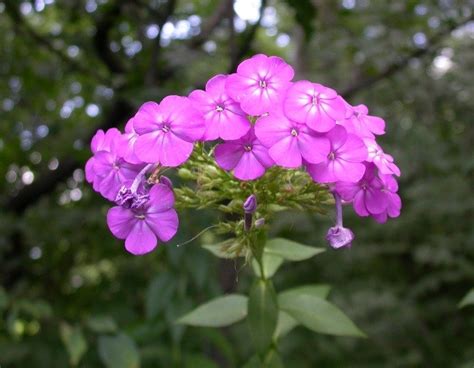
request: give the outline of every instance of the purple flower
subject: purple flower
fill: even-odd
[[[170,240],[177,232],[179,220],[176,212],[173,207],[174,203],[174,196],[172,191],[165,184],[156,184],[150,189],[149,198],[150,199],[137,208],[127,208],[120,206],[113,207],[108,211],[107,218],[108,226],[114,236],[120,239],[125,239],[125,247],[128,252],[137,255],[145,254],[151,251],[157,246],[158,242],[165,242]]]
[[[195,141],[201,139],[205,129],[204,121],[200,113],[192,107],[190,101],[185,97],[173,96],[164,97],[160,105],[154,102],[148,102],[142,105],[135,116],[133,125],[136,131],[139,135],[135,143],[135,152],[139,159],[145,162],[152,163],[159,163],[164,166],[169,166],[174,167],[180,165],[188,159],[192,152]]]
[[[248,132],[251,126],[246,114],[240,107],[241,106],[226,93],[225,86],[227,76],[223,75],[217,75],[209,80],[206,85],[206,91],[198,90],[193,91],[189,96],[189,98],[194,107],[201,112],[205,120],[206,128],[203,138],[205,140],[214,140],[220,138],[227,140],[234,140],[240,138]]]
[[[336,120],[345,119],[345,103],[335,90],[316,83],[303,80],[295,83],[288,89],[283,105],[285,114],[291,119],[297,122],[306,124],[310,128],[318,132],[328,132],[335,126]]]
[[[326,236],[326,239],[331,247],[337,249],[343,247],[350,247],[355,237],[353,233],[350,229],[339,226],[334,226],[329,229]]]
[[[134,128],[134,122],[135,118],[133,116],[127,123],[125,127],[125,133],[123,134],[119,144],[117,146],[117,153],[124,158],[127,162],[135,164],[140,164],[144,162],[138,158],[135,152],[135,144],[139,135],[136,132]]]
[[[388,175],[393,174],[400,177],[401,172],[397,165],[393,162],[395,161],[391,155],[385,153],[379,145],[373,139],[367,138],[363,140],[368,150],[368,155],[367,162],[373,162],[379,170],[381,174],[386,174]]]
[[[246,199],[246,200],[243,205],[244,212],[249,214],[253,214],[256,210],[257,206],[257,200],[255,195],[253,194]]]
[[[361,180],[355,183],[345,181],[337,182],[335,185],[335,189],[345,201],[352,201],[355,212],[360,216],[379,215],[386,212],[389,200],[384,183],[377,175],[375,165],[368,163],[366,166],[366,170],[364,175]]]
[[[243,180],[252,180],[262,176],[267,168],[271,167],[274,163],[266,149],[255,136],[253,129],[244,136],[238,140],[228,141],[222,144],[217,145],[215,152],[216,161],[220,167],[226,170],[232,170],[236,178]]]
[[[388,217],[394,218],[399,216],[401,210],[402,204],[400,196],[396,193],[398,190],[398,184],[392,175],[380,175],[383,185],[383,191],[385,192],[387,200],[387,207],[385,211],[379,214],[371,215],[375,220],[380,223],[385,223]]]
[[[93,157],[86,163],[86,174],[88,181],[92,182],[94,190],[101,193],[107,199],[111,201],[115,200],[117,194],[123,185],[127,185],[131,184],[136,176],[142,169],[145,165],[137,165],[126,162],[117,152],[117,148],[120,144],[122,138],[120,133],[117,129],[113,128],[104,133],[100,131],[97,133],[92,142],[92,150],[96,152]]]
[[[355,237],[353,233],[350,229],[343,227],[343,215],[341,199],[340,195],[336,192],[332,192],[335,200],[336,214],[336,222],[335,226],[330,228],[327,233],[326,238],[330,246],[336,249],[343,247],[350,247],[352,242]]]
[[[331,146],[330,151],[326,158],[323,162],[316,164],[306,163],[307,169],[314,181],[321,183],[329,183],[341,181],[356,182],[360,180],[364,174],[365,170],[365,166],[362,162],[367,158],[367,149],[362,140],[356,136],[348,133],[342,126],[336,125],[331,131],[326,134]]]
[[[274,108],[277,104],[281,104],[281,100],[294,75],[293,68],[282,59],[275,56],[267,56],[262,54],[258,54],[240,63],[237,69],[237,73],[231,75],[227,78],[226,85],[226,92],[235,100],[240,102],[242,110],[248,114],[256,116],[268,112]]]
[[[110,151],[111,142],[117,137],[119,137],[121,134],[119,130],[115,128],[111,128],[105,132],[101,129],[97,131],[91,141],[91,150],[93,154],[101,150],[106,151]],[[85,175],[86,179],[89,183],[93,184],[96,174],[94,171],[94,161],[95,159],[93,155],[86,163],[85,168]]]
[[[346,120],[340,123],[347,129],[348,132],[356,135],[362,138],[373,138],[377,135],[385,134],[385,122],[382,118],[368,115],[368,108],[364,105],[359,105],[352,107],[348,104],[346,106],[348,110],[352,112]]]
[[[115,200],[118,193],[122,186],[129,186],[144,166],[145,165],[136,165],[128,163],[116,153],[113,148],[110,152],[104,151],[100,151],[96,153],[94,161],[93,169],[96,174],[96,178],[94,180],[94,189],[100,192],[102,196],[111,201]]]
[[[259,140],[267,147],[269,147],[268,152],[277,165],[292,168],[301,166],[303,159],[310,163],[316,164],[324,161],[329,153],[330,145],[328,139],[324,136],[313,131],[305,125],[290,120],[280,113],[273,112],[266,116],[259,118],[255,127],[255,132]]]

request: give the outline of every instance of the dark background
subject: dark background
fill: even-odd
[[[278,289],[308,282],[324,282],[334,286],[330,299],[348,314],[370,337],[364,340],[316,335],[299,327],[282,340],[282,353],[287,367],[474,367],[474,309],[457,309],[457,303],[474,284],[473,180],[474,46],[473,1],[437,0],[414,1],[390,0],[235,0],[172,0],[68,0],[4,1],[0,1],[0,332],[0,367],[101,367],[108,360],[103,348],[103,335],[120,336],[114,357],[120,356],[120,367],[170,367],[241,367],[252,353],[245,324],[222,330],[186,328],[173,324],[176,317],[202,302],[231,290],[247,290],[248,271],[236,272],[234,263],[218,261],[198,244],[217,240],[209,233],[185,247],[175,247],[215,221],[213,213],[182,212],[179,236],[147,257],[133,257],[106,231],[105,216],[108,205],[84,181],[83,166],[89,155],[89,140],[96,128],[121,127],[142,102],[201,88],[212,75],[233,71],[241,59],[260,52],[282,56],[296,68],[297,76],[333,86],[353,104],[364,103],[387,122],[387,135],[379,138],[385,150],[393,154],[402,170],[400,192],[404,205],[401,217],[381,226],[369,219],[358,219],[348,207],[345,222],[358,236],[352,249],[328,252],[307,262],[285,265],[274,281]],[[311,214],[292,213],[280,216],[271,232],[313,245],[322,245],[331,219]]]

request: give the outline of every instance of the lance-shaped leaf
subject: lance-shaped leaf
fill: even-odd
[[[292,298],[282,298],[280,306],[281,310],[286,312],[302,325],[316,332],[334,335],[360,337],[365,337],[364,333],[358,329],[356,325],[337,307],[323,299],[313,295],[302,294],[296,295]]]
[[[195,326],[208,327],[222,327],[230,325],[245,318],[247,314],[247,297],[239,294],[230,294],[225,296],[214,299],[202,305],[180,318],[177,323]]]
[[[79,363],[82,357],[87,350],[87,343],[82,332],[81,328],[77,326],[73,327],[66,323],[60,323],[60,335],[68,353],[69,357],[70,364],[73,366],[77,366]]]
[[[278,310],[277,297],[272,284],[269,280],[257,280],[253,285],[250,291],[248,303],[248,318],[251,334],[257,351],[261,354],[266,352],[272,341],[272,337],[276,328],[278,316]]]
[[[125,334],[120,334],[116,336],[100,336],[98,340],[98,347],[99,355],[102,361],[107,368],[139,368],[140,364],[140,358],[138,350],[133,340]]]
[[[286,290],[278,294],[278,299],[280,304],[290,304],[293,298],[299,295],[310,295],[318,297],[324,299],[326,299],[328,295],[330,290],[330,286],[326,284],[310,284],[306,285],[300,286]]]
[[[264,251],[269,254],[277,255],[289,261],[300,261],[308,259],[316,255],[325,251],[325,248],[320,248],[307,246],[287,239],[281,238],[276,238],[269,240],[266,244]]]
[[[286,335],[287,334],[300,323],[287,313],[281,310],[278,314],[278,319],[277,326],[275,330],[273,338],[276,340]]]
[[[290,304],[293,298],[298,295],[311,295],[326,299],[328,295],[330,290],[330,286],[325,284],[311,284],[293,288],[282,292],[278,295],[278,299],[279,305],[284,304]],[[291,330],[299,324],[297,320],[284,311],[279,312],[277,327],[275,331],[274,338],[277,339],[282,337],[289,333]]]
[[[474,303],[474,288],[473,288],[465,295],[457,307],[462,308],[469,305],[473,305]]]
[[[271,278],[276,272],[283,262],[283,258],[277,255],[263,252],[262,260],[263,274],[264,272],[263,278]],[[261,271],[260,267],[255,259],[252,259],[252,266],[254,271],[257,276],[262,278]]]
[[[229,239],[220,243],[214,244],[205,244],[201,246],[219,258],[228,259],[233,259],[240,256],[243,256],[243,254],[239,255],[236,255],[231,252],[226,252],[225,250],[235,244],[235,239]]]

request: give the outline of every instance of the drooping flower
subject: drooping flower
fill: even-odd
[[[392,175],[379,175],[382,181],[383,185],[383,189],[381,189],[385,192],[387,199],[387,207],[385,211],[379,214],[371,215],[375,220],[380,223],[385,223],[388,217],[395,218],[399,216],[401,210],[402,204],[400,196],[397,194],[398,188],[398,184]]]
[[[284,113],[291,119],[297,122],[306,124],[310,128],[317,132],[329,132],[335,125],[337,120],[345,119],[345,103],[335,90],[316,83],[303,80],[294,83],[288,90],[283,103]]]
[[[118,154],[124,158],[127,162],[135,164],[140,164],[144,162],[138,158],[135,152],[135,144],[139,135],[135,132],[134,123],[135,118],[133,116],[127,123],[125,127],[125,133],[123,134],[119,144],[117,146],[117,150]]]
[[[115,128],[111,128],[105,132],[101,129],[96,132],[91,141],[91,150],[94,155],[99,151],[110,151],[111,142],[121,135],[120,131]],[[93,185],[96,175],[94,171],[94,161],[95,159],[93,155],[86,163],[85,168],[85,174],[86,180]],[[95,190],[98,191],[98,189]]]
[[[96,175],[94,182],[94,189],[100,192],[103,197],[111,201],[115,200],[118,192],[124,185],[126,186],[131,185],[138,173],[143,169],[144,165],[137,165],[128,163],[118,155],[113,144],[110,152],[104,151],[100,151],[95,154],[93,169]]]
[[[355,106],[350,106],[348,103],[348,110],[352,112],[349,117],[340,123],[346,128],[346,130],[350,133],[354,134],[362,138],[373,138],[377,135],[385,134],[385,122],[382,118],[375,116],[368,115],[368,108],[363,104]]]
[[[252,128],[245,136],[237,140],[230,141],[217,145],[215,151],[215,156],[217,164],[222,168],[226,170],[233,170],[234,176],[242,180],[253,180],[263,175],[266,169],[272,166],[274,162],[269,155],[267,150],[256,137]]]
[[[366,168],[363,163],[367,156],[367,149],[362,140],[353,134],[348,134],[342,126],[337,125],[330,131],[326,135],[330,142],[330,149],[329,153],[323,162],[316,164],[307,163],[306,167],[313,180],[320,183],[329,183],[341,181],[356,182],[360,180],[363,176]]]
[[[313,131],[303,124],[287,119],[282,113],[274,112],[266,116],[259,118],[256,124],[255,129],[256,136],[265,146],[269,148],[268,152],[277,165],[292,168],[302,166],[303,159],[310,163],[316,164],[324,161],[329,153],[330,146],[329,141],[326,137]]]
[[[338,192],[332,192],[335,200],[336,214],[336,224],[327,231],[326,239],[330,246],[336,249],[343,247],[350,247],[355,237],[353,233],[350,229],[343,227],[343,216],[341,198]]]
[[[335,185],[335,189],[345,201],[352,201],[355,212],[360,216],[365,217],[371,215],[379,215],[386,211],[388,205],[389,199],[387,196],[383,182],[377,174],[375,165],[371,163],[365,163],[366,168],[365,173],[361,180],[355,183],[346,181],[337,182]]]
[[[394,162],[394,158],[390,155],[385,153],[382,149],[376,142],[374,139],[366,138],[364,142],[368,150],[367,162],[373,162],[379,170],[381,174],[389,175],[393,174],[400,177],[401,172],[397,165]]]
[[[142,105],[135,116],[133,124],[136,132],[139,134],[134,146],[137,157],[144,162],[153,163],[159,163],[164,166],[174,167],[180,165],[188,159],[192,152],[195,141],[201,139],[205,129],[204,121],[200,113],[194,108],[186,97],[174,96],[168,96],[163,99],[160,104],[153,102],[148,102]]]
[[[223,75],[217,75],[209,80],[206,85],[206,90],[195,90],[189,96],[190,101],[196,109],[200,111],[204,118],[206,126],[205,132],[203,136],[203,140],[214,140],[220,138],[227,140],[234,140],[240,138],[248,132],[251,126],[246,114],[240,107],[240,105],[229,96],[225,89],[225,85],[227,76]]]
[[[117,149],[121,142],[122,137],[120,133],[117,129],[113,128],[104,133],[100,131],[93,140],[92,149],[95,153],[93,157],[86,163],[86,175],[92,184],[95,191],[100,192],[102,196],[111,201],[115,200],[117,194],[123,185],[127,185],[132,183],[138,172],[145,166],[128,163],[118,154]]]
[[[179,221],[176,211],[173,207],[174,203],[174,196],[172,190],[164,184],[156,184],[149,190],[149,200],[139,206],[127,208],[120,206],[113,207],[108,211],[107,218],[108,226],[114,236],[125,241],[125,247],[128,252],[137,255],[145,254],[151,251],[157,246],[158,242],[165,242],[170,240],[177,232]]]
[[[282,98],[294,75],[294,69],[282,59],[275,56],[267,56],[262,54],[258,54],[240,63],[237,69],[237,73],[231,75],[227,78],[226,85],[226,90],[229,96],[240,103],[242,110],[251,115],[256,116],[271,111],[275,105],[281,104]]]

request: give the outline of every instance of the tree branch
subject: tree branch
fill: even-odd
[[[200,47],[203,43],[207,41],[214,31],[221,23],[225,19],[229,12],[233,10],[233,0],[221,0],[218,6],[215,11],[206,21],[203,25],[200,33],[196,36],[191,39],[190,43],[190,47],[194,49]]]
[[[474,15],[471,16],[458,23],[451,24],[431,37],[427,42],[427,46],[424,48],[418,48],[399,60],[393,62],[387,66],[380,72],[376,75],[361,80],[343,89],[340,94],[346,98],[350,97],[362,90],[373,86],[379,82],[390,77],[407,67],[411,60],[421,58],[433,51],[437,50],[440,46],[440,42],[453,31],[463,26],[469,22],[474,20]]]

